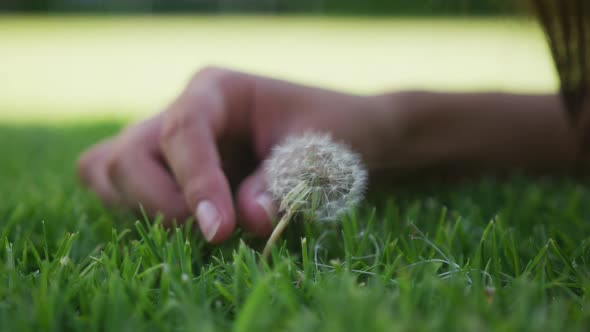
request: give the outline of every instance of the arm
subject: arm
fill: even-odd
[[[382,142],[396,142],[386,154],[387,158],[376,163],[376,171],[394,177],[416,172],[439,175],[498,173],[520,170],[538,174],[571,172],[576,156],[575,137],[570,129],[558,95],[519,95],[494,93],[455,94],[423,92],[402,92],[375,97],[381,100],[383,118],[382,123],[396,123],[397,130],[382,128]]]
[[[254,234],[267,235],[272,231],[272,219],[276,217],[276,209],[265,188],[264,161],[273,146],[289,135],[296,135],[308,130],[330,132],[335,139],[349,143],[362,155],[370,170],[370,177],[378,183],[388,183],[380,180],[417,179],[408,175],[472,175],[488,172],[500,173],[518,169],[539,173],[565,173],[573,167],[575,153],[574,139],[562,112],[557,96],[524,96],[501,94],[448,94],[424,92],[404,92],[375,96],[358,96],[217,68],[208,68],[196,74],[185,89],[163,113],[128,128],[116,136],[90,149],[79,159],[80,178],[107,203],[135,208],[141,205],[151,216],[161,212],[168,222],[195,216],[206,240],[217,243],[227,239],[238,223]]]

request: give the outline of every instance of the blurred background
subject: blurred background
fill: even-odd
[[[178,93],[192,74],[204,66],[215,65],[356,93],[369,94],[402,89],[426,89],[450,91],[474,91],[487,90],[538,93],[555,91],[557,83],[543,35],[521,1],[499,0],[131,0],[0,0],[0,122],[54,122],[105,119],[132,119],[158,112]]]

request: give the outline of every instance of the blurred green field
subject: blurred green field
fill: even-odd
[[[239,16],[46,16],[0,16],[0,121],[56,121],[105,118],[131,118],[155,112],[161,109],[178,93],[190,75],[200,68],[213,64],[358,93],[375,93],[389,90],[415,88],[443,90],[495,90],[525,92],[546,92],[555,90],[556,80],[541,31],[534,22],[521,18],[459,19],[342,18]]]
[[[96,141],[119,131],[129,119],[154,112],[165,106],[193,72],[206,65],[215,64],[358,93],[410,88],[446,90],[499,90],[521,92],[550,92],[557,85],[541,32],[532,22],[511,19],[461,20],[453,19],[421,20],[283,17],[0,17],[0,331],[475,331],[589,331],[590,319],[590,187],[574,179],[534,179],[514,176],[504,181],[488,179],[454,185],[436,183],[392,188],[390,192],[370,196],[361,207],[335,224],[310,223],[290,225],[281,244],[275,248],[271,264],[262,263],[258,254],[264,243],[238,230],[224,245],[208,245],[190,222],[171,229],[123,210],[107,209],[75,179],[75,161],[80,152]]]

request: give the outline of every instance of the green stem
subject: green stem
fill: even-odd
[[[271,250],[280,237],[284,230],[290,222],[292,214],[289,208],[289,212],[285,213],[277,224],[269,238],[263,250],[262,254],[265,260],[268,260]]]

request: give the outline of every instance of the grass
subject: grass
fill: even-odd
[[[393,190],[371,196],[359,209],[335,225],[293,224],[272,254],[271,264],[259,263],[263,242],[239,233],[222,246],[208,246],[191,222],[166,230],[156,221],[122,211],[105,210],[94,196],[81,188],[74,177],[74,161],[79,152],[95,141],[118,131],[124,124],[112,118],[133,117],[161,107],[180,86],[192,68],[214,58],[222,64],[361,93],[415,85],[439,89],[476,89],[493,88],[532,92],[549,91],[555,82],[539,33],[530,23],[501,20],[465,21],[409,21],[288,18],[257,20],[250,18],[190,18],[6,17],[0,18],[0,143],[0,331],[154,331],[158,330],[239,331],[420,331],[425,330],[514,331],[587,331],[590,324],[590,189],[574,179],[532,179],[517,176],[505,181],[486,179],[451,186],[435,184]],[[184,33],[195,37],[195,43],[186,42]],[[281,45],[269,54],[268,43]],[[252,34],[252,38],[242,40],[239,33]]]
[[[431,186],[393,190],[386,195],[376,195],[338,225],[300,224],[287,230],[285,241],[273,251],[271,264],[259,264],[262,242],[239,234],[221,247],[207,245],[191,223],[166,230],[157,222],[120,211],[105,211],[93,196],[80,188],[73,177],[73,160],[84,146],[119,129],[120,123],[52,127],[4,125],[0,130],[0,141],[4,142],[0,169],[0,329],[8,331],[194,330],[386,331],[454,330],[585,331],[589,327],[590,247],[590,189],[569,179],[535,180],[517,177],[505,182],[483,180],[451,187]]]

